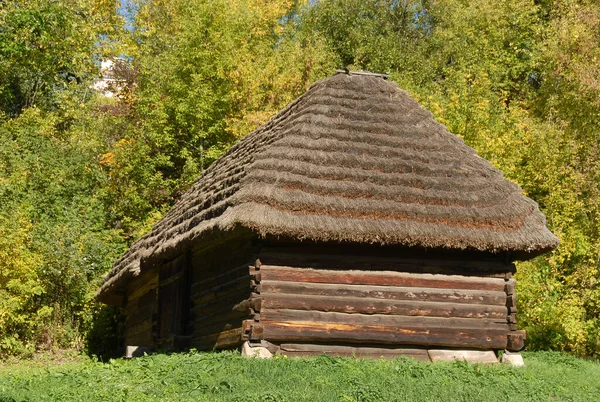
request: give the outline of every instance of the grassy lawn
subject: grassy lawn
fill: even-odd
[[[600,401],[600,362],[586,361],[558,353],[537,352],[525,354],[526,368],[514,368],[504,365],[485,366],[462,363],[421,363],[406,359],[384,360],[333,359],[324,356],[310,359],[294,359],[282,358],[269,360],[245,359],[234,353],[198,353],[152,356],[130,360],[112,360],[107,364],[84,359],[44,367],[38,363],[5,364],[0,367],[0,401],[144,401],[148,400],[193,401],[458,401]]]

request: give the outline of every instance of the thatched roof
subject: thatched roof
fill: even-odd
[[[404,91],[395,84],[379,77],[341,73],[320,81],[264,125],[240,141],[210,167],[160,222],[147,234],[139,240],[115,263],[98,294],[99,300],[126,277],[139,273],[141,260],[154,260],[203,241],[210,242],[214,234],[244,228],[265,236],[312,240],[411,246],[456,250],[467,249],[496,253],[506,252],[519,259],[530,258],[557,247],[558,239],[546,228],[545,218],[534,201],[524,196],[519,186],[504,179],[502,173],[480,157],[458,137],[450,133]]]

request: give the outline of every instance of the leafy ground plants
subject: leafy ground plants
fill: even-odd
[[[84,398],[89,401],[147,401],[151,400],[238,401],[479,401],[587,401],[600,400],[600,362],[588,361],[553,352],[525,353],[526,368],[514,368],[503,365],[485,366],[459,362],[428,364],[406,359],[386,360],[333,359],[324,356],[310,359],[290,359],[283,357],[270,360],[246,359],[235,353],[193,353],[185,354],[149,356],[128,361],[119,359],[105,363],[89,360],[48,367],[30,365],[0,365],[0,401],[78,401]]]

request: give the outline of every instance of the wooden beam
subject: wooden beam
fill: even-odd
[[[292,357],[315,356],[324,354],[334,357],[346,357],[369,358],[379,359],[380,358],[395,358],[401,356],[407,357],[422,361],[429,361],[429,357],[426,349],[409,348],[387,347],[351,346],[323,344],[307,344],[285,343],[280,345],[280,348],[277,354]]]
[[[249,275],[244,276],[209,289],[205,289],[191,296],[195,306],[226,296],[235,292],[247,289],[248,294],[250,294],[251,284],[251,279]]]
[[[495,329],[473,329],[382,326],[374,325],[328,323],[318,322],[283,322],[261,321],[261,323],[252,325],[252,336],[272,342],[308,342],[312,343],[329,342],[396,344],[484,349],[504,349],[507,344],[507,331]]]
[[[507,316],[507,308],[503,306],[475,305],[441,302],[384,300],[371,298],[341,297],[277,294],[264,295],[263,309],[283,309],[346,313],[351,314],[375,314],[417,316],[448,317],[477,318],[491,318],[505,320]]]
[[[246,263],[235,267],[235,268],[219,274],[205,278],[202,280],[195,282],[191,285],[191,294],[197,294],[202,292],[207,289],[211,289],[225,283],[227,283],[248,275],[250,264]]]
[[[192,338],[190,346],[202,350],[221,349],[230,348],[238,346],[242,343],[241,334],[241,328],[235,328],[233,329],[213,334]]]
[[[358,270],[395,271],[421,273],[446,273],[503,278],[509,273],[515,272],[515,266],[502,261],[471,258],[446,257],[430,253],[411,256],[397,252],[381,256],[381,250],[368,252],[354,248],[316,247],[263,247],[260,252],[260,257],[263,263],[267,265],[291,266],[320,269],[349,269]]]
[[[261,285],[261,295],[279,294],[310,295],[332,297],[348,297],[381,299],[441,302],[506,306],[506,294],[502,291],[456,290],[451,289],[408,287],[378,286],[343,284],[315,283],[280,281],[268,281],[262,280]]]
[[[150,273],[142,273],[139,278],[133,281],[129,286],[130,292],[128,295],[128,303],[130,303],[152,291],[156,292],[155,291],[158,286],[158,274],[154,271]]]
[[[526,338],[526,332],[523,330],[518,330],[516,331],[512,331],[508,333],[507,338],[507,343],[506,350],[513,352],[518,352],[524,348],[524,341]]]
[[[233,310],[237,306],[245,300],[247,300],[251,293],[249,289],[242,288],[241,290],[234,291],[212,300],[207,300],[203,303],[197,303],[195,299],[190,312],[197,318],[213,314],[218,311],[229,310]]]
[[[128,326],[125,330],[125,337],[135,336],[143,333],[147,333],[151,336],[152,332],[153,322],[150,316],[147,318],[140,321],[135,325]]]
[[[348,314],[332,312],[305,311],[299,310],[274,310],[262,308],[260,315],[260,322],[270,321],[277,322],[315,322],[337,324],[356,324],[372,326],[380,326],[402,328],[406,327],[417,328],[443,328],[466,329],[492,329],[508,332],[508,327],[505,318],[497,319],[453,318],[447,318],[423,316],[410,316],[384,315]]]
[[[304,269],[263,265],[261,269],[262,281],[283,281],[317,283],[343,284],[412,287],[474,290],[504,292],[505,288],[505,280],[497,278],[483,278],[452,275],[416,274],[386,271],[382,272],[344,271]]]
[[[201,326],[195,329],[192,333],[192,339],[210,335],[212,334],[225,332],[237,328],[241,328],[242,324],[243,318],[235,318],[233,319],[225,319],[220,322],[211,325]]]

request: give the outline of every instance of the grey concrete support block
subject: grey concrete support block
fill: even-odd
[[[139,346],[133,346],[129,345],[127,346],[126,347],[125,354],[125,358],[141,357],[145,354],[143,353],[149,354],[153,352],[153,348],[149,347]]]
[[[507,363],[513,366],[514,367],[523,367],[525,364],[522,356],[520,352],[516,352],[504,351],[504,352],[501,358],[501,362],[503,363]]]
[[[432,349],[427,351],[432,362],[441,361],[449,362],[456,361],[466,361],[470,363],[481,363],[485,364],[498,363],[498,359],[493,351],[461,350]]]
[[[246,340],[242,346],[241,354],[246,357],[261,358],[271,358],[274,356],[268,348],[259,344],[252,344]]]

